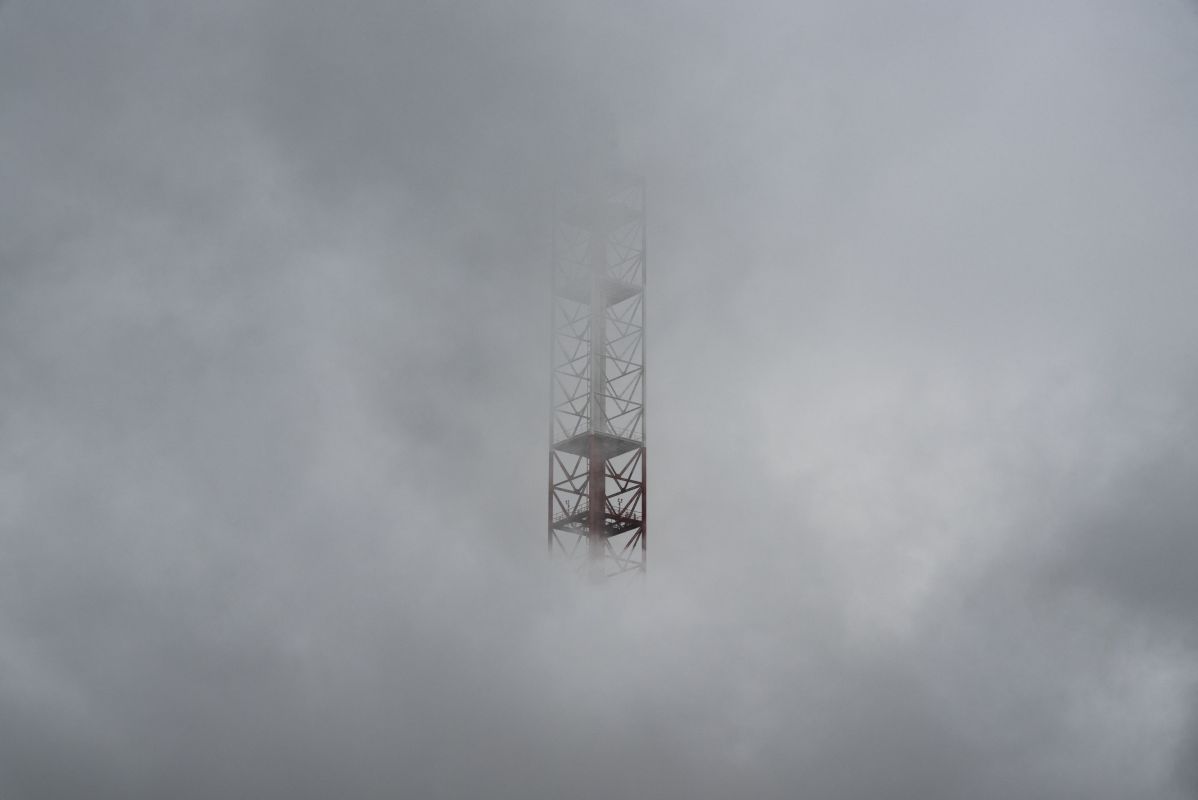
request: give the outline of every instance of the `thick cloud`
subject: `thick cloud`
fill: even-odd
[[[811,1],[736,8],[674,3],[296,3],[16,3],[0,15],[0,795],[18,800],[79,797],[459,797],[1162,798],[1198,797],[1196,515],[1198,350],[1193,187],[1198,185],[1198,21],[1180,1],[960,4]],[[650,193],[649,420],[654,490],[650,578],[644,587],[584,586],[543,557],[547,189],[608,108],[617,117],[625,157],[647,176]]]

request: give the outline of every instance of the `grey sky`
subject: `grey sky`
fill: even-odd
[[[83,797],[805,798],[820,799],[1198,798],[1198,410],[1198,225],[1198,17],[1181,0],[1009,2],[616,3],[216,2],[13,2],[0,16],[0,796],[17,800]],[[638,591],[582,585],[544,559],[547,189],[596,108],[617,114],[624,154],[649,185],[649,429],[653,493],[649,583]]]

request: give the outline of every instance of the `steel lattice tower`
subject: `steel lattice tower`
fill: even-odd
[[[645,439],[645,380],[644,299],[646,252],[645,196],[643,179],[606,171],[558,193],[555,204],[552,256],[553,282],[548,527],[548,551],[579,559],[592,579],[645,570],[647,553],[647,461]]]

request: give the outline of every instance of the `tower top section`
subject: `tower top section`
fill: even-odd
[[[581,163],[572,178],[556,196],[552,256],[553,320],[549,484],[549,546],[551,553],[585,553],[584,567],[595,578],[645,569],[647,545],[644,312],[645,268],[645,196],[643,180],[615,169],[614,158]]]

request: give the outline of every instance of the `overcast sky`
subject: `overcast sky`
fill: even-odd
[[[1184,0],[679,2],[518,0],[509,3],[11,0],[0,11],[0,797],[8,798],[463,798],[915,800],[1184,800],[1198,797],[1198,18]],[[648,420],[652,497],[650,572],[644,587],[590,586],[544,556],[549,186],[602,108],[617,118],[622,155],[649,184]]]

